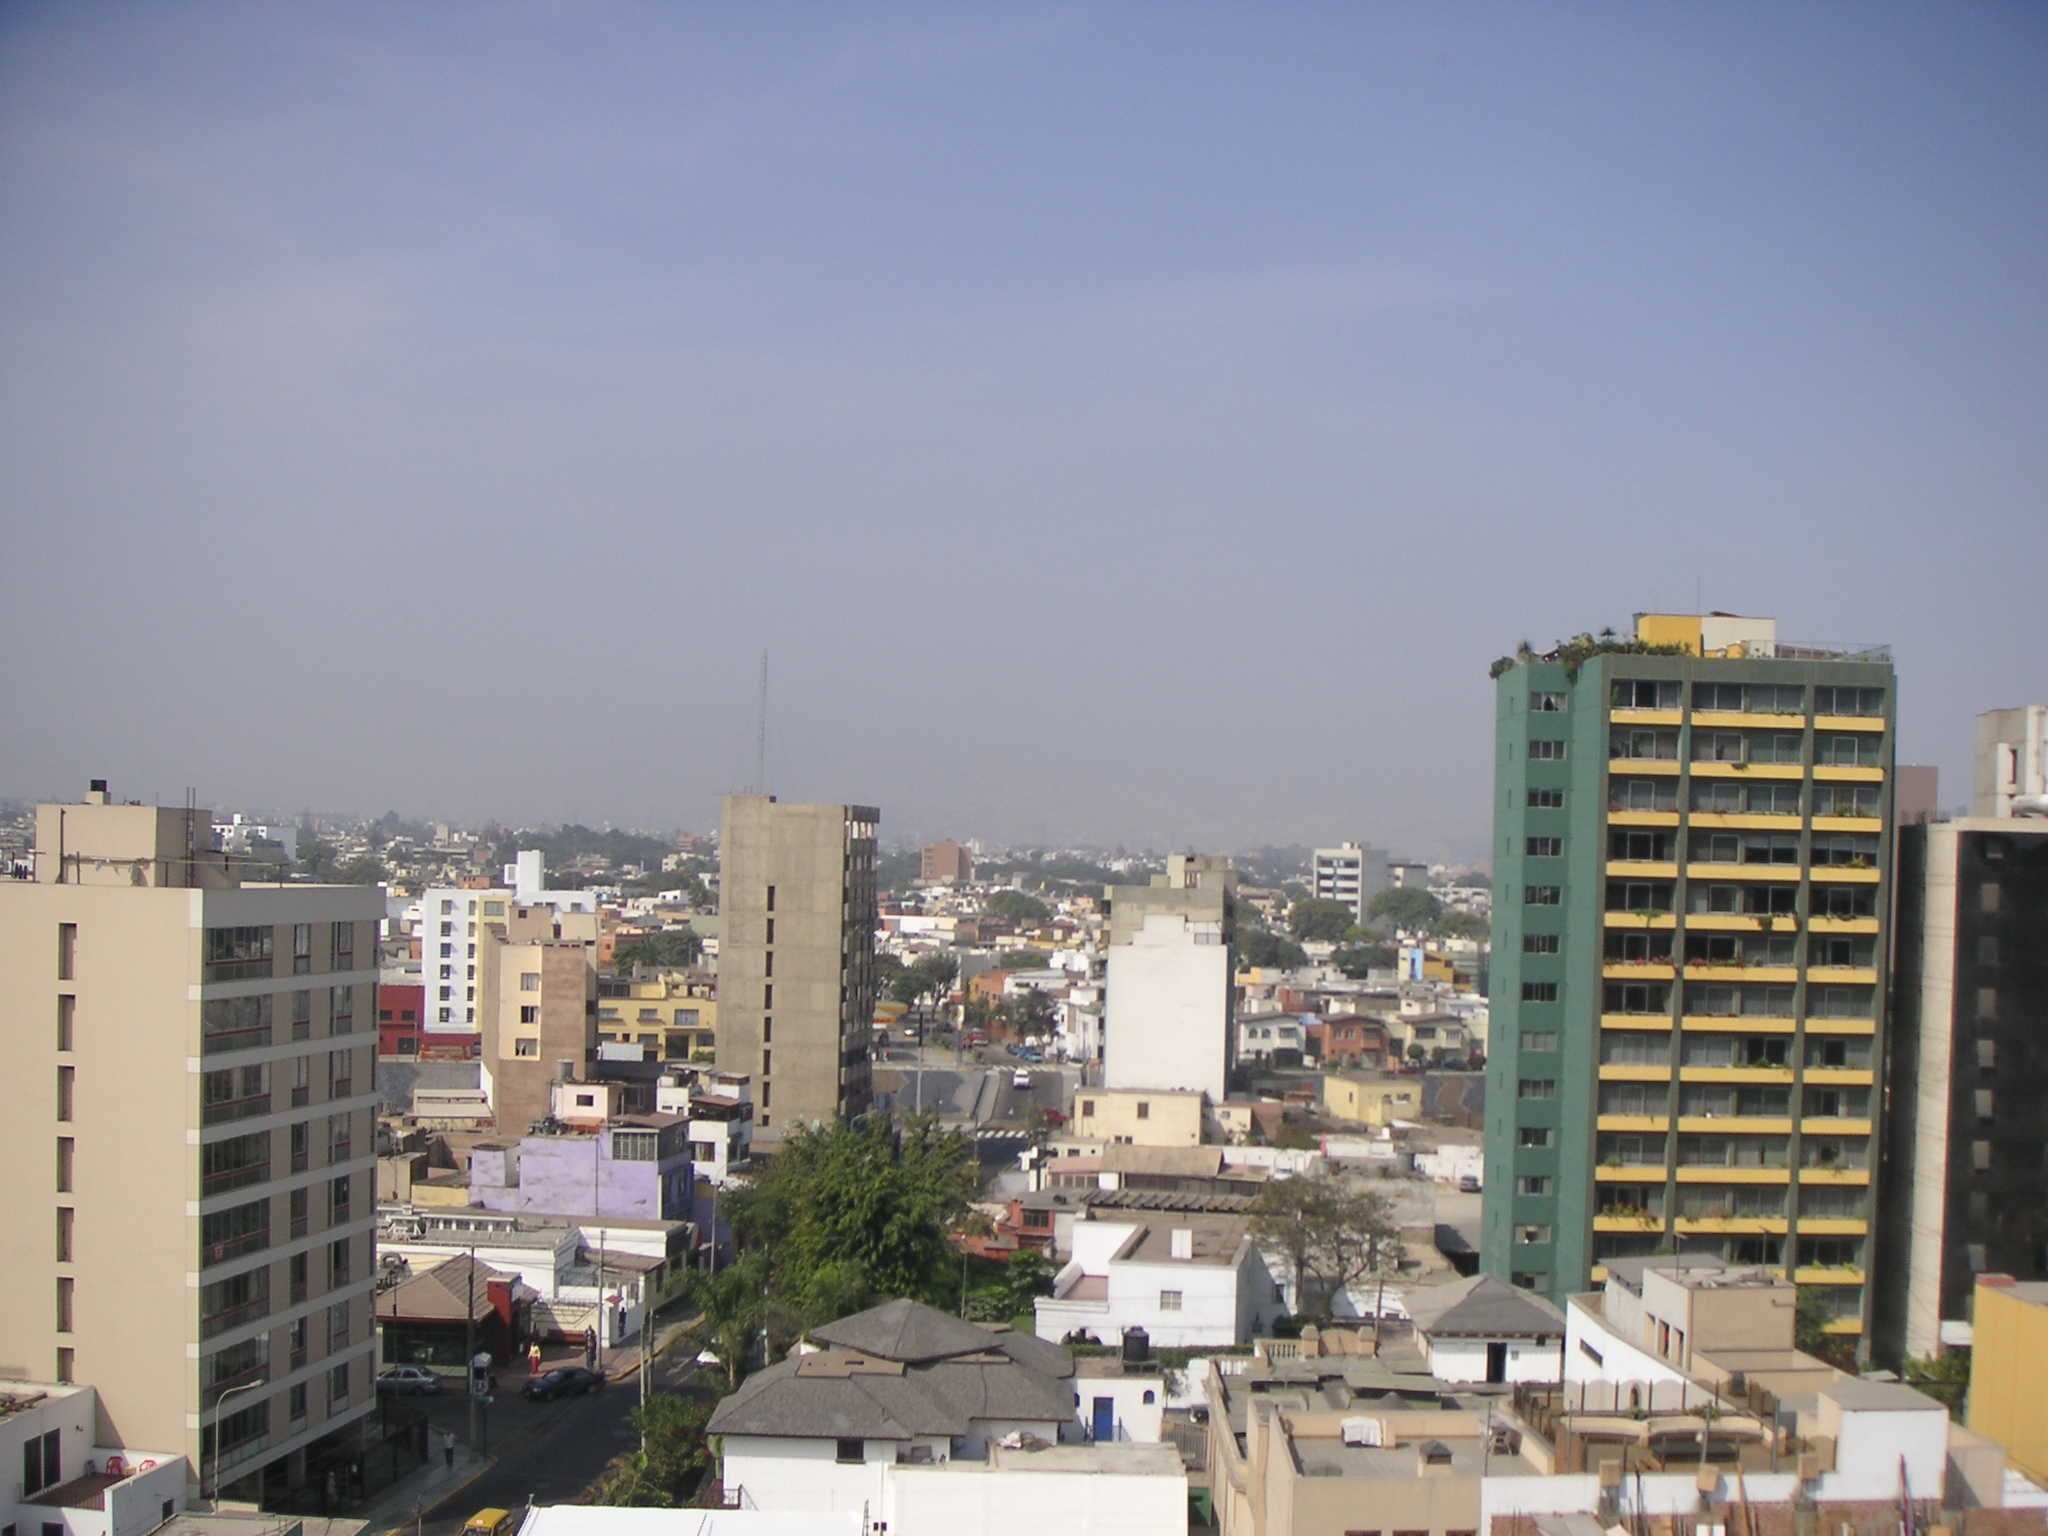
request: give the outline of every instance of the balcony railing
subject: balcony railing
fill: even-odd
[[[261,1250],[269,1246],[269,1233],[266,1227],[218,1243],[203,1246],[201,1252],[202,1267],[210,1267],[248,1253]]]
[[[210,1383],[203,1389],[202,1404],[210,1408],[227,1392],[249,1384],[267,1379],[268,1362],[258,1361],[235,1374]]]
[[[309,1217],[305,1214],[294,1214],[289,1219],[288,1225],[289,1237],[294,1240],[305,1236],[308,1229]]]
[[[271,1107],[271,1094],[265,1093],[232,1100],[220,1101],[202,1106],[202,1124],[208,1126],[268,1114]]]
[[[307,1106],[310,1101],[310,1086],[294,1086],[290,1091],[290,1105],[295,1108]]]
[[[266,1295],[215,1314],[201,1318],[201,1338],[209,1338],[268,1315],[269,1300]]]
[[[349,1139],[336,1142],[330,1142],[329,1149],[329,1166],[340,1165],[350,1160],[352,1149],[352,1143]]]
[[[248,1164],[207,1175],[202,1178],[202,1196],[209,1196],[268,1181],[270,1177],[270,1163],[266,1160],[260,1163]]]
[[[205,1032],[202,1041],[202,1054],[208,1055],[269,1045],[272,1041],[272,1025],[262,1024],[241,1029]]]
[[[263,957],[227,959],[210,962],[205,966],[205,981],[212,982],[240,980],[254,978],[267,978],[275,975],[275,960],[271,955]]]

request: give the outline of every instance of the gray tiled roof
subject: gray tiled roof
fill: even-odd
[[[862,1353],[874,1358],[912,1364],[989,1351],[996,1337],[991,1332],[909,1299],[898,1299],[811,1330],[810,1337],[819,1342]]]
[[[1562,1313],[1544,1299],[1489,1275],[1479,1275],[1452,1283],[1413,1292],[1405,1300],[1417,1333],[1426,1336],[1486,1336],[1490,1337],[1561,1336],[1566,1325]]]

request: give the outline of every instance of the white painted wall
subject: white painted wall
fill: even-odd
[[[1567,1301],[1564,1377],[1567,1382],[1595,1381],[1613,1383],[1684,1383],[1687,1379],[1669,1363],[1618,1336],[1585,1310],[1575,1297]],[[1588,1349],[1601,1358],[1596,1361]]]
[[[1878,1490],[1864,1497],[1881,1498],[1897,1496],[1902,1458],[1916,1500],[1941,1497],[1948,1466],[1947,1446],[1948,1418],[1945,1410],[1931,1401],[1926,1410],[1840,1410],[1834,1476],[1848,1486]],[[1821,1431],[1826,1434],[1834,1417],[1830,1400],[1824,1393],[1819,1401]]]
[[[1160,1440],[1166,1396],[1163,1376],[1074,1377],[1072,1383],[1077,1398],[1076,1423],[1080,1432],[1067,1438],[1080,1440],[1092,1434],[1095,1398],[1108,1396],[1116,1405],[1114,1410],[1122,1439],[1153,1444]]]
[[[1434,1377],[1447,1382],[1482,1383],[1487,1380],[1488,1351],[1491,1343],[1507,1344],[1506,1381],[1552,1383],[1560,1381],[1560,1351],[1556,1337],[1540,1348],[1527,1340],[1464,1338],[1433,1339],[1423,1338],[1424,1355]]]
[[[896,1467],[887,1479],[888,1497],[880,1512],[893,1536],[1046,1536],[1184,1536],[1187,1518],[1186,1476],[1147,1472],[1043,1472],[956,1464],[952,1468]]]
[[[1131,943],[1110,947],[1104,1038],[1104,1087],[1205,1091],[1216,1102],[1225,1098],[1229,1032],[1229,951],[1216,924],[1192,924],[1180,913],[1150,913]]]
[[[884,1471],[895,1462],[899,1449],[897,1442],[864,1441],[865,1460],[861,1465],[838,1463],[834,1441],[791,1437],[726,1436],[724,1443],[724,1483],[729,1492],[736,1487],[744,1490],[743,1508],[776,1511],[877,1511],[882,1506]],[[935,1442],[938,1447],[934,1455],[950,1455],[949,1442]]]

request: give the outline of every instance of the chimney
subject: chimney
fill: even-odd
[[[109,803],[108,780],[100,778],[90,780],[85,804],[105,805]]]

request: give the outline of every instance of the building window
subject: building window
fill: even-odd
[[[1525,1051],[1555,1051],[1559,1049],[1559,1034],[1555,1031],[1522,1031],[1520,1035],[1520,1048]]]
[[[540,1021],[540,1007],[533,1005],[523,1005],[520,1009],[519,1023],[526,1025],[538,1025]]]
[[[1518,1098],[1526,1100],[1549,1100],[1556,1098],[1556,1084],[1554,1080],[1539,1080],[1521,1079],[1518,1086]]]
[[[23,1476],[21,1493],[24,1498],[61,1483],[61,1431],[52,1429],[39,1436],[30,1436],[23,1441]]]
[[[1518,1195],[1546,1197],[1552,1193],[1552,1179],[1546,1175],[1523,1175],[1517,1178],[1515,1191]]]
[[[1136,1118],[1142,1120],[1149,1119],[1150,1109],[1149,1102],[1140,1101],[1136,1106]]]
[[[60,1194],[73,1192],[74,1151],[75,1145],[72,1137],[60,1137],[57,1141],[56,1176],[57,1190]]]
[[[1164,1311],[1178,1312],[1182,1310],[1183,1294],[1181,1290],[1162,1290],[1159,1294],[1159,1310]]]
[[[75,981],[75,958],[77,925],[72,923],[59,923],[58,928],[57,978],[61,981]]]
[[[1525,904],[1540,906],[1556,906],[1561,904],[1561,886],[1538,886],[1525,886]]]
[[[1568,744],[1562,740],[1532,740],[1529,744],[1528,756],[1533,760],[1561,760],[1565,758]]]
[[[541,990],[541,973],[522,973],[520,980],[520,990],[530,992],[536,992]]]
[[[1567,695],[1561,692],[1533,692],[1530,696],[1530,712],[1563,712],[1566,707]]]
[[[1095,1114],[1095,1101],[1089,1100],[1083,1100],[1081,1104],[1080,1113],[1083,1118],[1092,1118]]]
[[[835,1444],[835,1461],[841,1464],[862,1464],[864,1460],[864,1442],[859,1439],[838,1439]]]
[[[65,994],[59,996],[57,1014],[57,1049],[61,1052],[69,1052],[74,1049],[75,995]]]
[[[56,1282],[56,1332],[68,1333],[73,1331],[73,1315],[74,1281],[71,1276],[59,1276]]]
[[[1554,982],[1524,982],[1521,986],[1521,999],[1526,1002],[1554,1002],[1558,1000],[1559,985]]]
[[[1560,954],[1562,936],[1555,934],[1524,933],[1522,946],[1523,952],[1530,954]]]
[[[531,1038],[520,1038],[514,1040],[514,1057],[519,1058],[538,1058],[538,1040]]]
[[[1518,1128],[1518,1144],[1525,1148],[1549,1148],[1553,1143],[1553,1133],[1550,1128],[1530,1127]]]
[[[1526,855],[1532,857],[1552,857],[1561,856],[1563,852],[1563,839],[1559,837],[1528,837],[1525,844]]]
[[[57,1121],[68,1122],[73,1119],[75,1076],[75,1067],[64,1065],[57,1068]]]
[[[1546,789],[1532,788],[1527,791],[1527,807],[1531,809],[1562,809],[1564,805],[1565,790],[1559,789]]]
[[[331,1368],[328,1374],[328,1395],[330,1411],[348,1404],[350,1391],[350,1377],[349,1362],[344,1361]]]

